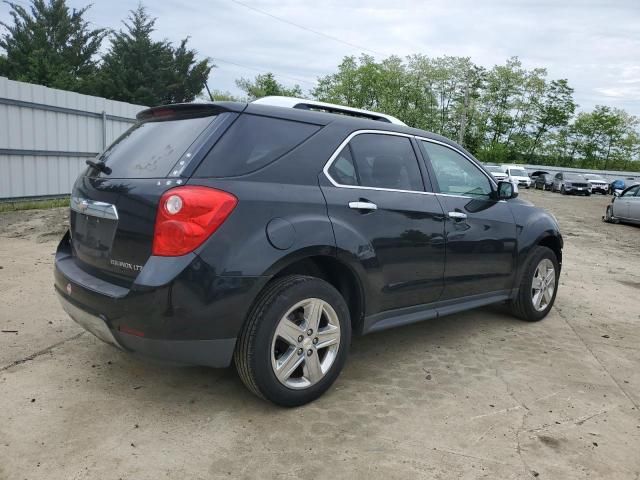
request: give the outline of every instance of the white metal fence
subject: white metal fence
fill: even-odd
[[[68,194],[78,173],[85,167],[85,160],[96,156],[132,124],[137,113],[146,107],[10,80],[0,76],[0,199]]]
[[[568,172],[584,174],[597,174],[602,176],[610,182],[620,179],[633,182],[640,181],[640,172],[617,171],[574,168],[555,166],[531,165],[523,165],[529,174],[538,171],[544,171],[553,174],[561,172]]]

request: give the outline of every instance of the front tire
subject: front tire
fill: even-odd
[[[537,246],[530,256],[525,268],[516,298],[511,301],[511,311],[517,317],[527,321],[538,321],[546,317],[555,302],[560,270],[558,260],[554,252],[547,247]]]
[[[606,208],[605,216],[604,220],[608,223],[619,223],[617,219],[613,216],[613,212],[612,205],[608,205]]]
[[[564,185],[562,185],[560,191],[561,194],[563,195],[567,195],[567,193],[565,189]]]
[[[253,393],[278,405],[289,407],[303,405],[320,397],[334,382],[345,364],[351,339],[351,322],[348,308],[343,297],[332,285],[318,278],[296,275],[279,278],[268,286],[251,310],[238,342],[234,357],[234,363],[243,382]]]

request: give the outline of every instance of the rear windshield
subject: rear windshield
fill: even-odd
[[[114,142],[100,157],[111,170],[108,178],[158,178],[165,177],[170,173],[172,168],[208,125],[215,120],[216,116],[205,116],[207,117],[186,118],[174,120],[150,121],[135,124]]]
[[[512,168],[513,169],[509,169],[510,175],[513,176],[526,177],[528,176],[526,171],[522,169]]]
[[[268,117],[247,114],[243,114],[234,123],[205,158],[194,174],[198,177],[222,177],[242,175],[252,172],[269,164],[302,143],[321,128],[317,125]]]

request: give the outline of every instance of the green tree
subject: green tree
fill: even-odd
[[[291,88],[286,87],[277,81],[272,72],[258,75],[252,80],[242,78],[236,81],[236,85],[245,92],[251,100],[268,96],[279,96],[302,97],[303,93],[299,85],[295,85]]]
[[[413,58],[406,64],[398,56],[392,56],[380,62],[376,62],[372,56],[363,55],[359,58],[345,57],[339,66],[337,73],[320,78],[317,86],[312,93],[318,100],[371,110],[380,111],[397,117],[411,125],[429,129],[435,110],[431,107],[436,101],[430,98],[430,89],[425,80],[425,71],[421,58]]]
[[[54,88],[90,93],[90,86],[97,69],[96,56],[103,40],[107,34],[106,29],[91,29],[84,16],[89,7],[70,10],[65,0],[32,0],[29,9],[12,2],[6,2],[10,8],[10,14],[13,20],[12,24],[0,22],[0,26],[6,31],[0,37],[0,47],[6,52],[0,59],[0,75],[16,80],[39,84]]]
[[[609,168],[639,168],[638,121],[622,111],[599,106],[595,111],[574,116],[577,106],[573,97],[573,90],[565,79],[548,80],[545,68],[526,68],[516,56],[489,70],[474,64],[469,58],[449,57],[430,58],[424,55],[412,55],[403,60],[395,55],[380,61],[369,55],[345,57],[335,73],[320,77],[312,95],[319,100],[392,114],[411,126],[434,132],[457,140],[483,161],[498,162],[525,162],[564,165],[605,166]]]
[[[573,99],[573,88],[570,87],[566,79],[551,81],[545,89],[544,94],[533,99],[533,117],[531,120],[533,127],[533,131],[531,145],[529,151],[529,157],[533,157],[536,149],[539,145],[543,136],[551,130],[567,126],[570,120],[573,116],[577,106]]]
[[[156,19],[149,16],[144,6],[139,5],[137,9],[131,11],[127,21],[123,22],[125,29],[113,34],[110,47],[103,60],[96,83],[96,90],[100,95],[110,99],[145,105],[153,105],[186,102],[192,101],[203,89],[213,65],[209,59],[197,60],[195,51],[187,47],[188,39],[182,40],[177,48],[166,40],[156,41],[152,39],[152,34],[155,30]]]
[[[580,164],[585,167],[607,169],[614,164],[626,164],[637,159],[638,143],[638,136],[637,132],[638,122],[637,118],[620,109],[599,105],[591,112],[582,112],[577,116],[574,126],[577,136],[577,152],[580,156]]]
[[[246,100],[241,98],[240,98],[232,94],[231,92],[227,91],[215,90],[211,90],[211,96],[209,93],[205,92],[201,94],[200,98],[205,101],[219,101],[242,102]]]
[[[531,101],[536,95],[540,95],[544,87],[544,76],[546,72],[542,69],[527,71],[517,57],[512,57],[503,65],[496,65],[485,75],[479,107],[478,126],[479,135],[485,137],[485,143],[484,148],[489,151],[497,148],[497,144],[503,146],[508,150],[514,150],[518,148],[513,144],[523,139],[523,134],[531,114]]]

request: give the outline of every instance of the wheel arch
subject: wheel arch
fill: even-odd
[[[563,259],[562,251],[564,244],[562,236],[557,222],[553,216],[548,212],[540,208],[536,208],[529,204],[514,204],[513,208],[518,230],[517,241],[517,263],[513,286],[514,290],[514,295],[521,282],[525,267],[532,253],[536,247],[541,246],[549,248],[555,253],[559,265],[561,268]]]
[[[558,261],[559,265],[562,265],[562,253],[563,243],[561,237],[555,235],[547,234],[538,240],[536,244],[538,246],[543,246],[551,249],[554,253]]]
[[[326,281],[339,291],[345,300],[350,312],[352,329],[353,333],[360,333],[362,329],[365,307],[365,295],[363,285],[358,275],[348,264],[336,257],[334,247],[305,249],[296,252],[280,260],[265,272],[269,279],[262,288],[260,293],[266,289],[273,281],[288,275],[303,275],[316,277]]]

